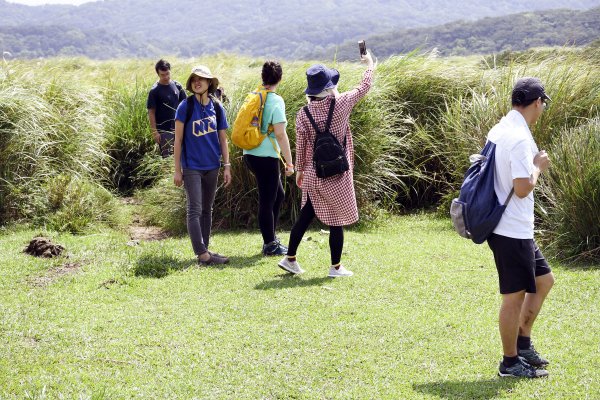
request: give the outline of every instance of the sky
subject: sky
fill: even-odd
[[[46,4],[65,4],[78,5],[96,0],[7,0],[8,2],[15,3],[23,4],[33,6],[41,5]]]

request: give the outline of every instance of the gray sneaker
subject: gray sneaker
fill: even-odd
[[[342,265],[340,265],[338,269],[332,266],[329,271],[328,276],[329,277],[333,278],[342,277],[349,277],[353,275],[353,272],[348,270]]]
[[[545,367],[549,365],[549,361],[541,356],[535,349],[533,344],[527,349],[518,349],[518,355],[521,357],[531,365],[535,367],[541,368]]]
[[[498,375],[501,377],[508,377],[529,378],[531,379],[536,378],[545,377],[549,375],[547,371],[543,369],[536,369],[520,359],[517,363],[510,367],[506,367],[501,361],[499,365]]]
[[[278,264],[279,267],[290,273],[295,274],[301,274],[305,272],[300,266],[298,262],[296,261],[289,261],[285,256]]]

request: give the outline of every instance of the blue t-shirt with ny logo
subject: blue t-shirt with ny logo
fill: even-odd
[[[208,105],[204,106],[195,97],[193,98],[194,106],[192,116],[185,129],[184,139],[185,143],[185,152],[181,152],[181,164],[183,168],[195,170],[212,170],[220,167],[221,152],[219,140],[218,130],[227,129],[228,127],[224,107],[219,103],[214,103],[211,99]],[[187,101],[182,101],[177,108],[175,119],[185,124],[187,108]],[[215,111],[215,107],[221,107],[220,118],[217,122],[217,116]]]

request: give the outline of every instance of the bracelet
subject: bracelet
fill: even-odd
[[[231,163],[225,163],[224,162],[223,167],[231,166]]]

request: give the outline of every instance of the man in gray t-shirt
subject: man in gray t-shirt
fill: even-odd
[[[159,79],[153,86],[148,95],[147,103],[148,115],[152,134],[154,139],[159,146],[162,157],[167,157],[173,153],[173,148],[175,121],[175,112],[180,102],[186,99],[186,94],[184,89],[178,82],[171,80],[170,73],[170,64],[166,61],[162,59],[155,64],[155,69]]]

